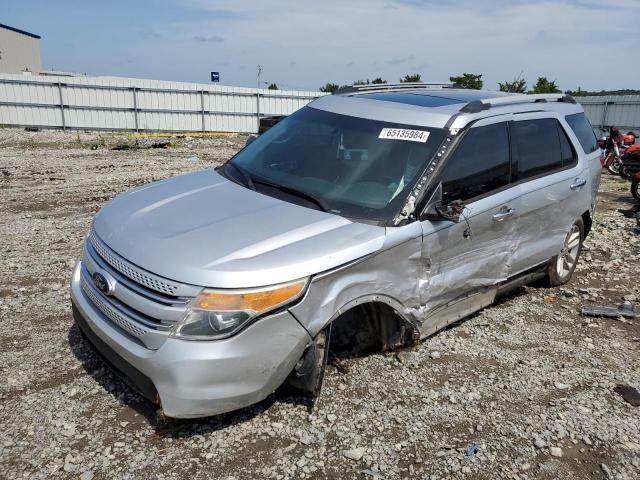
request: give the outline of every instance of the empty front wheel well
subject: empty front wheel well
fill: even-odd
[[[339,356],[343,357],[356,356],[374,352],[391,350],[397,347],[411,345],[418,339],[418,333],[414,326],[405,319],[394,309],[386,303],[372,301],[355,306],[343,313],[332,322],[329,349],[330,356]]]
[[[416,329],[394,309],[385,303],[374,301],[355,305],[334,319],[317,334],[309,345],[289,376],[287,380],[290,385],[311,393],[314,398],[319,395],[328,358],[346,358],[364,355],[368,353],[391,350],[395,348],[414,344],[419,337]]]

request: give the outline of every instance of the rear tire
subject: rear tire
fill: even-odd
[[[638,180],[634,180],[631,185],[631,192],[632,196],[636,199],[636,201],[640,202],[640,181]]]
[[[619,175],[620,173],[620,168],[622,163],[620,159],[614,159],[614,161],[607,167],[609,172],[614,175]]]
[[[631,180],[632,179],[632,175],[627,171],[623,163],[620,167],[619,172],[620,177],[627,180]]]
[[[570,280],[577,265],[579,256],[581,252],[584,239],[584,222],[580,217],[572,226],[566,236],[561,252],[552,258],[547,268],[547,283],[551,286],[557,286],[565,284]]]

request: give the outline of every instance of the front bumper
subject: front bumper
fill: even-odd
[[[287,377],[311,340],[308,333],[289,312],[284,311],[257,321],[234,337],[215,341],[188,341],[169,338],[155,351],[146,348],[116,326],[95,307],[80,286],[81,262],[77,263],[72,276],[71,295],[76,321],[86,337],[98,351],[130,385],[152,401],[158,398],[164,412],[168,417],[187,418],[214,415],[238,409],[261,401],[274,391]]]

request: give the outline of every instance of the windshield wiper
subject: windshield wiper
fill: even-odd
[[[260,179],[252,178],[253,183],[261,184],[278,190],[291,195],[296,196],[316,205],[323,211],[325,212],[329,211],[329,207],[324,201],[310,194],[303,191],[298,190],[294,188],[274,183]]]
[[[231,161],[228,161],[224,166],[225,170],[228,165],[229,165],[233,167],[240,175],[241,177],[244,181],[247,187],[249,187],[251,190],[256,191],[256,188],[252,179],[248,173],[243,169],[235,164]]]

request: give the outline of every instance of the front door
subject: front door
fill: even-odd
[[[502,117],[483,120],[471,127],[444,166],[437,181],[442,183],[444,205],[456,200],[464,202],[465,207],[463,215],[458,223],[443,220],[433,221],[422,221],[423,235],[422,259],[429,267],[429,277],[421,291],[423,309],[424,331],[434,331],[489,304],[494,300],[498,284],[507,279],[511,272],[511,261],[515,247],[516,229],[516,217],[513,205],[517,200],[517,189],[511,186],[511,159],[507,118]]]

